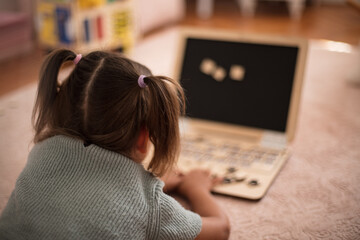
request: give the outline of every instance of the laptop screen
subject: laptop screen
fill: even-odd
[[[187,38],[180,76],[182,86],[184,87],[187,100],[187,116],[191,117],[264,129],[285,132],[287,123],[291,96],[295,73],[298,51],[298,47],[241,42],[224,41],[193,38]]]

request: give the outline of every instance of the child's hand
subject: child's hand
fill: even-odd
[[[175,171],[171,171],[167,173],[162,177],[161,178],[162,180],[165,184],[163,190],[165,192],[170,192],[176,190],[177,186],[178,187],[182,181],[184,176],[182,173]]]
[[[178,188],[178,192],[187,198],[191,206],[191,210],[200,215],[202,220],[202,228],[199,235],[198,234],[197,239],[228,239],[230,231],[230,226],[229,221],[226,215],[220,207],[216,202],[210,191],[214,185],[222,180],[221,178],[212,178],[209,171],[199,170],[193,170],[184,176],[183,179]]]
[[[191,194],[191,192],[198,191],[205,191],[210,192],[210,191],[213,187],[215,185],[220,182],[220,178],[212,178],[209,171],[196,169],[198,170],[193,170],[184,176],[178,188],[178,192],[181,194],[186,195]]]

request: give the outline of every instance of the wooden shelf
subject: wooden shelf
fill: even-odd
[[[126,52],[130,52],[134,44],[135,36],[133,0],[102,0],[96,1],[74,0],[65,0],[50,2],[46,0],[37,0],[37,12],[36,16],[38,24],[37,35],[40,46],[46,49],[61,48],[69,48],[75,51],[84,53],[96,50],[105,50],[122,49]]]

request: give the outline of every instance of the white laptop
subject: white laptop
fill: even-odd
[[[212,190],[216,193],[256,200],[263,197],[288,158],[290,153],[289,146],[294,137],[302,85],[307,48],[307,41],[302,39],[288,38],[269,36],[247,35],[240,32],[229,32],[218,30],[195,29],[182,30],[175,73],[175,77],[179,79],[184,88],[187,101],[187,117],[183,119],[181,126],[182,130],[182,148],[178,166],[182,171],[187,172],[194,168],[200,168],[209,169],[213,175],[223,177],[224,181]]]

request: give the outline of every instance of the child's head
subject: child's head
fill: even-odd
[[[144,129],[148,131],[150,140],[154,146],[154,156],[149,165],[149,169],[157,175],[161,175],[175,163],[179,151],[179,132],[178,119],[184,108],[184,96],[181,86],[175,81],[169,78],[160,76],[153,76],[148,68],[138,63],[128,59],[119,54],[99,51],[91,53],[81,58],[68,78],[60,84],[58,80],[58,74],[61,67],[65,62],[72,61],[76,58],[76,54],[69,50],[55,50],[48,56],[43,65],[41,71],[37,97],[33,112],[35,135],[34,141],[38,142],[52,136],[60,134],[75,137],[81,139],[86,143],[95,144],[103,148],[123,154],[130,157],[139,135]],[[138,80],[140,75],[145,75],[144,81],[147,86],[140,86]]]

